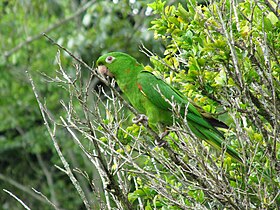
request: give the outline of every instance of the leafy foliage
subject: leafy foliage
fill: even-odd
[[[224,209],[276,209],[280,207],[279,184],[279,107],[280,87],[279,83],[280,65],[279,9],[274,1],[213,1],[200,3],[190,0],[177,3],[157,0],[147,5],[147,1],[89,1],[83,5],[78,1],[44,1],[9,1],[0,3],[2,9],[0,27],[2,39],[0,66],[1,70],[0,85],[1,96],[0,125],[1,181],[1,189],[7,189],[16,195],[30,208],[52,209],[51,205],[32,187],[44,194],[55,207],[67,209]],[[174,125],[170,134],[164,140],[168,143],[161,145],[154,141],[159,135],[143,125],[132,125],[131,120],[136,111],[123,100],[115,89],[114,82],[109,82],[84,65],[73,64],[72,56],[62,51],[54,60],[57,49],[40,35],[43,31],[91,66],[95,59],[107,51],[125,51],[146,64],[148,59],[137,48],[141,41],[145,44],[142,50],[150,59],[151,65],[146,68],[164,79],[182,92],[205,110],[213,114],[230,126],[230,130],[224,130],[227,142],[241,154],[244,163],[238,163],[193,136],[186,125]],[[19,208],[20,204],[15,202],[8,194],[1,190],[0,199],[4,209]],[[29,80],[34,82],[34,92],[40,94],[35,98]],[[25,69],[31,73],[33,79],[25,77]],[[174,116],[178,117],[178,107],[174,106]],[[99,87],[100,80],[110,88]],[[37,102],[41,105],[39,111]],[[152,9],[154,15],[149,14]]]
[[[250,161],[253,166],[257,168],[256,172],[249,175],[248,180],[250,186],[243,185],[242,191],[257,192],[251,185],[259,186],[259,181],[263,180],[264,184],[270,192],[263,193],[257,198],[246,198],[251,201],[251,206],[262,206],[265,199],[270,209],[274,204],[279,206],[279,196],[274,186],[279,186],[278,177],[279,139],[273,134],[278,133],[279,120],[277,116],[279,101],[279,51],[275,44],[279,38],[279,20],[265,2],[244,2],[237,4],[226,2],[219,3],[215,2],[206,6],[193,6],[196,2],[189,2],[189,9],[184,9],[182,5],[174,6],[165,6],[164,2],[158,1],[150,5],[161,17],[153,22],[152,28],[155,32],[155,38],[163,40],[166,44],[165,56],[163,61],[174,69],[177,74],[175,76],[166,69],[168,79],[175,77],[177,82],[182,82],[181,90],[208,111],[214,112],[218,109],[217,104],[223,104],[233,119],[231,125],[236,131],[239,142],[240,151],[244,156],[245,161]],[[273,179],[260,178],[256,175],[260,170],[269,175]],[[230,173],[234,173],[235,167],[230,167]],[[246,180],[242,179],[240,185],[241,187]],[[186,71],[181,71],[183,66]]]
[[[168,81],[181,84],[179,88],[208,112],[218,112],[222,103],[231,117],[220,118],[224,121],[228,121],[233,129],[227,132],[232,144],[238,149],[243,156],[245,163],[245,171],[238,175],[241,168],[234,164],[226,164],[228,173],[236,181],[231,181],[230,186],[235,191],[229,199],[246,200],[247,204],[242,204],[238,201],[239,206],[229,204],[234,208],[245,208],[249,206],[259,208],[275,208],[279,205],[280,199],[278,192],[279,183],[278,179],[279,140],[278,136],[279,124],[278,111],[280,91],[279,86],[279,49],[276,44],[279,39],[279,19],[276,12],[271,10],[267,2],[258,2],[246,1],[238,4],[233,2],[212,2],[205,6],[194,6],[195,2],[190,1],[186,10],[181,4],[168,6],[165,2],[157,1],[149,5],[160,17],[152,22],[152,29],[155,33],[155,38],[164,41],[166,48],[162,62],[166,65],[160,65],[158,61],[153,62],[157,69],[166,72],[165,76]],[[208,206],[215,206],[215,200],[208,201],[204,196],[200,203],[198,199],[188,204],[194,207],[196,202]],[[198,198],[199,189],[194,188],[194,198]],[[265,186],[266,191],[259,191],[259,186]],[[248,194],[242,195],[241,191]]]

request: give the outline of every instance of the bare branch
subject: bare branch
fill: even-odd
[[[20,190],[21,190],[34,198],[39,201],[45,203],[45,200],[41,198],[41,197],[37,195],[31,190],[25,186],[6,176],[1,173],[0,174],[0,179],[3,180],[3,181],[8,183]]]
[[[67,174],[75,187],[81,198],[84,203],[85,207],[89,210],[91,209],[91,208],[82,189],[77,180],[73,174],[67,161],[64,157],[58,144],[56,137],[56,132],[55,134],[56,129],[56,125],[55,123],[53,124],[54,128],[53,127],[54,131],[52,131],[50,126],[48,120],[46,113],[48,113],[48,112],[44,106],[42,104],[40,100],[40,98],[35,86],[34,82],[31,76],[28,71],[26,71],[28,78],[32,86],[33,91],[38,104],[46,127],[47,127],[48,133],[49,133],[59,157],[63,164]]]
[[[25,209],[30,210],[31,210],[24,202],[11,192],[5,189],[2,190],[7,193],[19,202]]]

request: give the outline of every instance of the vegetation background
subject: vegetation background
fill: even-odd
[[[280,103],[280,4],[275,0],[218,1],[198,2],[193,0],[179,1],[156,1],[80,0],[16,1],[0,1],[0,205],[1,209],[207,209],[280,209],[279,163]],[[243,164],[238,163],[195,138],[185,125],[174,125],[174,131],[166,138],[167,146],[160,147],[154,143],[155,134],[145,126],[131,124],[133,109],[129,108],[112,86],[110,82],[101,78],[88,68],[94,66],[94,61],[101,55],[110,51],[123,51],[133,56],[146,65],[146,69],[152,71],[180,90],[205,110],[214,114],[229,125],[230,129],[225,132],[227,142],[239,152],[244,160]],[[57,45],[53,44],[43,33],[52,38]],[[68,54],[59,45],[63,46],[73,54]],[[176,117],[176,106],[173,113]]]

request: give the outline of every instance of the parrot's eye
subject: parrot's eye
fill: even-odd
[[[108,56],[105,61],[107,62],[105,63],[112,63],[115,58],[112,56]]]

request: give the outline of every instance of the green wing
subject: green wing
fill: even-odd
[[[170,103],[167,101],[173,102],[173,101],[181,106],[181,114],[183,115],[185,111],[185,107],[188,107],[187,119],[195,122],[200,125],[209,129],[214,129],[202,116],[198,111],[193,104],[189,103],[188,99],[182,95],[179,91],[176,90],[171,86],[160,79],[150,72],[146,71],[142,71],[138,76],[138,82],[141,86],[143,92],[146,96],[153,104],[162,109],[171,111],[172,108]]]
[[[173,101],[181,106],[181,115],[185,115],[184,114],[186,106],[188,108],[187,112],[187,116],[188,124],[193,133],[198,137],[206,141],[210,144],[216,148],[221,149],[224,138],[223,134],[211,125],[199,112],[192,103],[189,103],[188,99],[182,95],[179,91],[176,90],[168,84],[163,81],[150,72],[146,71],[141,71],[138,76],[137,81],[140,86],[142,93],[156,106],[162,109],[171,111],[173,106],[167,101],[173,102]],[[242,160],[237,152],[228,146],[226,152],[231,156],[241,162]]]

